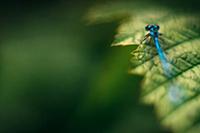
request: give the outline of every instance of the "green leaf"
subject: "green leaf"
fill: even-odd
[[[119,2],[112,5],[109,4],[97,7],[90,10],[88,17],[92,22],[108,22],[119,18],[115,16],[124,14],[125,19],[122,19],[117,30],[112,46],[116,46],[137,45],[138,47],[131,52],[132,56],[131,60],[132,66],[130,69],[130,74],[137,74],[145,76],[142,83],[141,97],[141,101],[146,104],[150,104],[154,105],[159,119],[163,126],[171,129],[175,132],[189,132],[191,131],[200,132],[200,129],[198,128],[200,115],[200,75],[199,77],[200,69],[200,16],[196,13],[177,11],[162,6],[154,5],[148,5],[148,7],[140,8],[139,3],[123,2],[125,3]],[[145,25],[150,23],[151,24],[159,24],[161,28],[159,32],[163,33],[161,42],[161,46],[164,50],[170,64],[170,72],[171,78],[165,75],[159,58],[157,54],[156,49],[146,45],[140,44],[141,39],[142,40],[146,33],[144,29]]]

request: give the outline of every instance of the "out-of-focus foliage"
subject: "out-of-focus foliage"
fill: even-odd
[[[142,132],[145,133],[166,132],[160,125],[157,120],[153,111],[153,107],[141,105],[139,101],[139,92],[141,77],[137,76],[129,76],[127,73],[129,54],[134,47],[120,48],[111,48],[109,45],[113,37],[116,27],[116,23],[112,23],[93,26],[86,26],[85,22],[82,20],[84,15],[93,2],[84,2],[84,4],[74,1],[68,2],[61,0],[8,0],[4,3],[1,3],[1,20],[0,24],[1,28],[0,65],[0,133],[77,133],[138,133]]]
[[[123,16],[124,18],[121,22],[117,30],[112,46],[122,46],[133,45],[137,46],[131,53],[132,55],[131,60],[132,66],[129,73],[143,75],[144,77],[142,85],[141,101],[146,104],[153,104],[156,108],[156,112],[160,121],[164,127],[167,127],[171,129],[175,132],[200,132],[199,128],[200,108],[200,94],[199,96],[200,88],[200,65],[199,67],[200,59],[200,16],[198,11],[189,9],[185,11],[183,7],[173,9],[157,2],[147,3],[138,1],[136,2],[120,2],[104,4],[104,5],[93,8],[89,11],[88,16],[90,22],[94,23],[111,21],[119,18],[115,16]],[[140,44],[140,42],[146,34],[144,28],[146,24],[159,24],[161,28],[159,32],[163,33],[161,43],[161,45],[165,52],[169,61],[171,70],[170,75],[172,75],[171,77],[167,77],[164,73],[155,48],[146,45]]]

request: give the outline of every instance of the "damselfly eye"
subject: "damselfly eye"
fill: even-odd
[[[158,25],[156,25],[156,29],[159,30],[160,28],[160,26]]]
[[[145,28],[146,31],[149,31],[151,27],[151,25],[147,24]]]

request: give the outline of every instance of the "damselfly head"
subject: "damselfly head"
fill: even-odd
[[[160,26],[156,24],[148,24],[145,26],[145,30],[148,31],[153,30],[154,31],[158,31],[160,28]]]

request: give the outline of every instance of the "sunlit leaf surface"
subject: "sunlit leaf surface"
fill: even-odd
[[[133,49],[131,61],[132,65],[130,69],[130,74],[137,74],[145,76],[141,84],[142,88],[141,93],[141,101],[146,104],[152,104],[154,105],[159,119],[163,126],[171,129],[175,132],[200,132],[199,126],[200,122],[200,94],[199,96],[200,88],[200,18],[198,14],[181,11],[176,11],[166,8],[163,6],[154,5],[143,8],[142,4],[134,3],[121,3],[109,4],[93,8],[89,12],[88,17],[91,23],[106,22],[122,18],[116,33],[112,46],[118,46],[137,45],[137,49]],[[161,63],[157,54],[156,48],[140,43],[146,33],[144,29],[146,24],[159,24],[161,28],[159,32],[163,33],[160,40],[161,46],[164,50],[170,64],[170,77],[166,76],[163,71]]]

